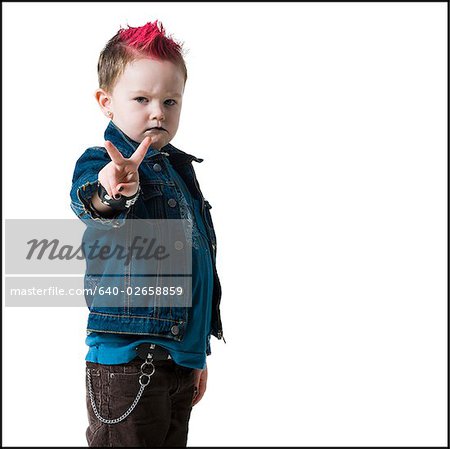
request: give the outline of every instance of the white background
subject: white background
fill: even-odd
[[[188,446],[347,445],[437,446],[446,444],[447,426],[447,271],[447,3],[243,3],[3,3],[3,218],[76,218],[68,204],[74,163],[87,147],[102,144],[107,121],[92,97],[97,85],[96,66],[99,52],[120,27],[137,26],[159,19],[173,37],[185,43],[188,78],[179,130],[172,144],[205,160],[195,166],[203,193],[211,204],[218,241],[218,270],[223,288],[222,313],[226,344],[213,338],[207,393],[191,414]],[[86,446],[87,417],[84,384],[85,330],[88,308],[3,308],[3,444],[14,446]]]

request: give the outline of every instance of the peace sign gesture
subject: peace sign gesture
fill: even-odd
[[[139,185],[139,179],[138,168],[145,156],[152,141],[152,136],[146,136],[130,158],[124,158],[117,148],[109,141],[105,141],[105,147],[111,159],[111,161],[98,173],[98,179],[111,197],[117,198],[117,195],[123,195],[128,197],[133,195],[138,191]]]

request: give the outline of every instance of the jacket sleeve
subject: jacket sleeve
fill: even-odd
[[[105,148],[101,147],[91,147],[86,150],[76,163],[72,180],[72,185],[70,193],[70,205],[75,214],[87,225],[103,230],[120,227],[124,225],[129,210],[119,212],[114,216],[107,218],[101,217],[90,205],[93,194],[96,192],[98,185],[98,174],[111,160]]]

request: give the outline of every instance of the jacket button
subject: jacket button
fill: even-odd
[[[171,333],[174,335],[178,335],[179,333],[179,327],[177,325],[173,325],[171,328]]]
[[[171,198],[168,201],[168,205],[171,207],[175,207],[177,205],[177,201],[175,199]]]
[[[176,250],[180,250],[183,249],[184,245],[183,242],[179,241],[176,241],[174,244],[174,246]]]
[[[160,172],[162,169],[160,164],[156,163],[153,166],[153,170],[156,172]]]

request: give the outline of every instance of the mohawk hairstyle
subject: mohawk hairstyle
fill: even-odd
[[[108,92],[112,91],[118,78],[122,75],[127,64],[135,60],[149,57],[161,61],[171,61],[181,69],[186,83],[187,77],[187,71],[183,55],[182,44],[177,42],[170,36],[166,36],[162,23],[157,21],[150,22],[140,27],[128,27],[128,29],[120,28],[116,35],[110,39],[100,54],[97,67],[98,75],[99,87]]]

